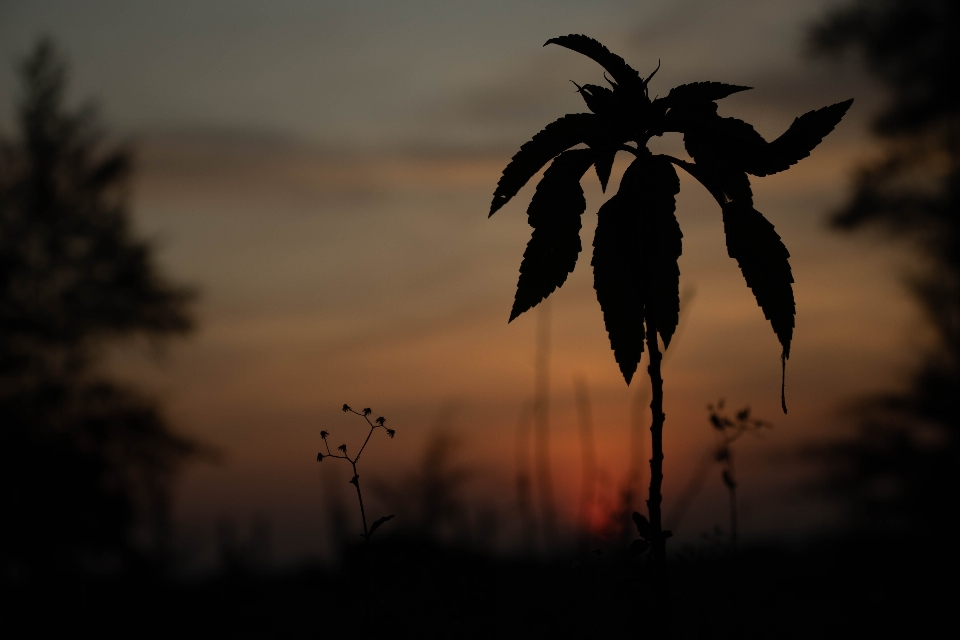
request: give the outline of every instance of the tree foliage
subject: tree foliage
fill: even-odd
[[[811,39],[814,52],[839,58],[851,52],[888,91],[889,101],[875,118],[874,129],[884,150],[880,158],[859,168],[848,203],[832,219],[838,230],[878,230],[897,241],[911,243],[921,261],[909,280],[911,290],[926,315],[935,338],[905,392],[877,395],[861,406],[862,430],[857,438],[822,450],[832,469],[828,490],[833,495],[848,495],[851,504],[872,523],[883,522],[926,533],[942,530],[949,516],[942,504],[956,493],[955,469],[960,459],[960,426],[955,401],[960,395],[960,94],[956,90],[956,70],[960,61],[960,5],[948,0],[856,0],[836,9],[812,28]]]
[[[721,206],[729,255],[736,261],[782,346],[782,359],[789,358],[795,312],[789,254],[771,223],[754,208],[748,175],[765,176],[785,170],[808,155],[843,117],[853,100],[811,111],[797,118],[781,136],[769,143],[745,121],[719,116],[716,101],[749,88],[709,81],[677,86],[662,98],[650,99],[648,86],[656,70],[645,78],[599,42],[583,35],[572,34],[547,41],[586,55],[604,68],[608,85],[576,85],[590,112],[565,115],[549,125],[522,146],[504,170],[494,194],[489,215],[503,207],[528,181],[549,164],[528,207],[529,223],[534,229],[520,269],[520,278],[510,320],[539,303],[564,283],[580,253],[580,217],[587,207],[579,181],[592,165],[605,191],[616,153],[627,152],[635,157],[620,182],[619,191],[601,206],[593,248],[594,285],[616,361],[628,385],[638,367],[647,335],[658,335],[666,348],[677,326],[679,303],[679,268],[682,234],[675,216],[675,198],[680,186],[674,166],[682,167],[705,186]],[[650,138],[672,132],[681,134],[692,162],[652,153],[646,148]]]
[[[27,579],[52,571],[123,565],[143,546],[136,535],[145,531],[158,543],[165,526],[168,483],[173,472],[196,449],[192,443],[171,433],[157,406],[135,389],[111,381],[96,368],[104,346],[122,337],[141,335],[158,340],[190,330],[190,291],[167,283],[156,270],[149,245],[136,239],[129,228],[127,200],[131,163],[129,150],[104,145],[91,108],[70,111],[64,106],[66,70],[51,43],[42,41],[20,67],[24,91],[17,107],[19,136],[0,138],[0,415],[0,469],[4,525],[0,543],[5,578]]]

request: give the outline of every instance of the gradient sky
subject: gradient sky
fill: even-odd
[[[754,181],[757,206],[772,220],[791,251],[799,316],[787,378],[789,417],[779,413],[780,347],[725,248],[719,210],[700,186],[682,174],[677,214],[683,229],[682,286],[695,292],[666,367],[666,509],[712,442],[704,406],[722,396],[737,408],[747,404],[777,426],[761,440],[741,442],[744,536],[794,535],[827,524],[832,512],[792,490],[807,471],[789,459],[797,445],[849,430],[837,410],[861,393],[896,383],[916,344],[906,337],[920,320],[897,284],[907,259],[882,245],[854,241],[825,228],[826,214],[842,202],[852,167],[872,153],[865,126],[881,95],[854,71],[803,58],[804,27],[830,3],[777,1],[549,2],[0,2],[0,126],[10,131],[16,62],[40,34],[52,35],[71,61],[73,99],[96,98],[109,131],[136,144],[139,170],[132,199],[136,228],[154,242],[166,273],[198,287],[200,330],[154,364],[137,344],[118,349],[113,365],[152,388],[179,429],[219,448],[222,462],[195,466],[180,483],[177,513],[184,544],[208,556],[215,520],[231,517],[244,531],[254,517],[272,522],[275,558],[284,561],[324,553],[324,495],[347,489],[346,480],[314,462],[321,427],[352,444],[360,427],[337,410],[344,401],[385,414],[399,435],[371,443],[368,474],[394,485],[418,463],[424,441],[444,427],[458,437],[474,500],[498,507],[506,536],[511,530],[515,424],[533,389],[535,312],[506,325],[520,260],[529,232],[523,213],[532,187],[487,221],[488,201],[504,163],[522,142],[562,113],[585,110],[569,81],[600,82],[600,68],[569,50],[539,46],[550,37],[578,31],[600,39],[644,73],[663,63],[651,87],[660,96],[683,81],[716,80],[757,87],[723,101],[720,113],[748,119],[770,139],[805,111],[855,96],[849,116],[814,154],[786,173]],[[591,390],[604,500],[611,500],[626,471],[631,397],[644,391],[641,379],[627,390],[609,350],[586,256],[552,303],[552,456],[559,507],[569,520],[579,499],[579,448],[573,398],[573,377],[584,376]],[[722,488],[713,476],[677,537],[691,540],[723,518]],[[588,249],[602,193],[589,175],[583,241]],[[680,141],[666,137],[655,146],[682,156]]]

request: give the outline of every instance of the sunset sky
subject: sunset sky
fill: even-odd
[[[533,185],[488,221],[486,214],[500,171],[514,151],[550,120],[585,108],[570,81],[600,83],[602,69],[573,51],[540,45],[557,34],[584,33],[601,40],[645,75],[661,64],[650,91],[661,96],[678,83],[712,79],[756,88],[721,101],[720,113],[749,120],[769,139],[777,136],[801,113],[852,97],[856,100],[845,121],[810,157],[785,173],[753,181],[757,208],[769,217],[791,251],[798,315],[787,379],[788,416],[780,412],[780,348],[733,260],[727,257],[719,208],[701,187],[682,173],[677,215],[684,233],[681,285],[692,296],[665,368],[665,511],[713,443],[705,406],[723,396],[734,409],[747,405],[776,426],[762,438],[739,442],[744,537],[795,536],[831,524],[831,511],[795,489],[808,472],[790,456],[798,446],[849,431],[839,409],[862,393],[896,384],[917,345],[907,332],[921,321],[900,285],[907,259],[879,243],[831,232],[824,221],[842,203],[855,163],[871,156],[868,123],[883,96],[854,71],[804,56],[804,28],[831,3],[781,0],[388,2],[57,2],[0,0],[0,128],[11,132],[16,62],[40,35],[51,35],[69,59],[73,103],[94,98],[109,132],[135,145],[138,160],[132,206],[137,232],[153,241],[164,272],[199,289],[198,331],[154,362],[143,345],[123,345],[113,364],[161,397],[176,428],[219,449],[220,462],[193,465],[177,485],[178,536],[200,558],[210,556],[215,521],[231,518],[245,534],[252,519],[270,521],[275,559],[282,563],[326,553],[325,499],[339,491],[350,508],[347,477],[315,462],[321,428],[352,447],[360,445],[360,420],[338,411],[344,402],[385,415],[398,437],[373,441],[361,464],[361,476],[396,485],[417,467],[425,441],[442,428],[458,438],[460,460],[474,471],[467,488],[474,501],[498,508],[505,542],[514,530],[515,430],[522,408],[533,395],[536,310],[507,325],[521,256],[530,233],[524,213]],[[552,300],[551,408],[552,460],[558,507],[568,523],[575,517],[580,488],[580,453],[573,390],[576,376],[587,380],[593,405],[602,499],[611,501],[627,470],[631,398],[646,391],[641,376],[627,389],[613,359],[592,285],[589,248],[602,195],[595,176],[583,178],[588,202],[579,267]],[[716,471],[676,534],[692,541],[723,520],[726,507]],[[683,156],[679,139],[663,138],[653,148]],[[626,159],[618,163],[608,194],[615,188]]]

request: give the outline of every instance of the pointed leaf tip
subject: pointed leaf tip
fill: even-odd
[[[545,172],[528,207],[528,222],[534,229],[524,254],[514,302],[508,323],[524,312],[538,304],[563,284],[574,269],[582,247],[580,239],[581,216],[587,206],[580,180],[593,162],[596,153],[589,149],[575,149],[560,154]]]
[[[628,65],[623,58],[613,53],[605,46],[598,41],[583,34],[569,34],[569,35],[552,38],[544,44],[556,44],[582,54],[598,63],[608,72],[615,82],[628,91],[637,95],[641,95],[645,86],[644,82],[637,71]]]
[[[774,227],[764,216],[751,206],[742,203],[732,202],[722,206],[724,228],[729,256],[737,261],[748,286],[752,291],[766,318],[770,323],[782,347],[782,361],[785,373],[785,362],[789,355],[795,321],[796,308],[792,285],[794,281],[789,261],[790,255]],[[784,387],[782,383],[782,400]]]
[[[676,328],[679,311],[679,272],[677,261],[681,253],[682,236],[675,215],[675,196],[679,189],[679,180],[669,160],[662,156],[641,155],[629,167],[622,178],[618,192],[600,208],[594,243],[594,284],[615,359],[628,386],[636,372],[644,349],[647,330],[654,326],[667,341]]]
[[[510,201],[529,180],[554,158],[570,148],[594,138],[597,126],[597,115],[590,113],[577,113],[564,116],[548,125],[522,146],[504,169],[493,196],[488,218]]]

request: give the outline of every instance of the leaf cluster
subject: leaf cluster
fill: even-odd
[[[616,361],[628,385],[637,369],[646,339],[659,336],[667,348],[677,326],[679,306],[679,259],[682,249],[682,234],[675,215],[675,198],[680,186],[675,167],[682,167],[708,189],[721,207],[728,252],[736,261],[782,346],[782,359],[789,358],[795,312],[789,253],[771,223],[754,208],[749,176],[767,176],[783,171],[807,156],[836,125],[852,104],[850,100],[803,114],[777,139],[767,142],[748,122],[719,116],[716,101],[750,88],[711,81],[680,85],[661,98],[650,98],[648,86],[656,71],[644,78],[619,56],[588,36],[572,34],[547,41],[586,55],[604,68],[607,85],[576,85],[590,112],[564,115],[541,131],[519,149],[504,170],[492,198],[490,216],[505,205],[523,186],[549,163],[526,211],[533,233],[524,253],[511,321],[546,298],[564,283],[579,257],[581,218],[587,206],[580,180],[592,166],[605,192],[616,154],[623,151],[635,156],[620,181],[619,190],[601,206],[593,246],[594,285]],[[647,145],[651,138],[669,132],[680,133],[693,163],[649,152]]]

